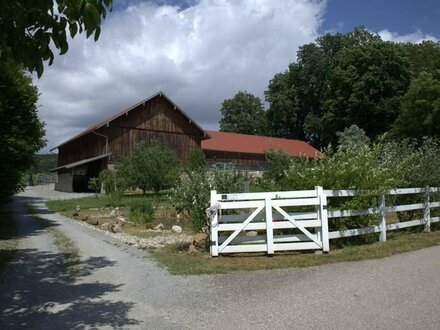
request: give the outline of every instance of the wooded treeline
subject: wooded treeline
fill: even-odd
[[[225,100],[221,110],[223,117],[220,123],[220,130],[252,134],[260,134],[304,140],[319,148],[325,147],[330,143],[336,146],[338,139],[337,133],[354,124],[363,129],[372,141],[385,133],[391,137],[409,137],[418,138],[424,136],[439,137],[440,111],[440,42],[425,41],[419,44],[409,43],[398,43],[383,41],[378,34],[371,33],[361,26],[346,34],[326,34],[316,39],[314,43],[303,45],[297,53],[297,61],[289,65],[286,71],[277,74],[271,79],[265,92],[265,98],[269,108],[265,112],[260,99],[246,92],[239,92],[231,99]],[[255,127],[249,127],[249,123],[254,123]],[[254,119],[245,121],[243,117]]]

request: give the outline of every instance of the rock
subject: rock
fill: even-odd
[[[196,254],[198,251],[194,244],[190,244],[187,252],[189,254]]]
[[[314,251],[314,254],[317,255],[322,255],[323,253],[323,251],[321,250],[318,250]]]
[[[82,220],[80,221],[86,221],[90,218],[88,217],[90,216],[86,215],[84,217],[83,215],[80,219]]]
[[[72,213],[72,217],[76,217],[79,216],[79,212],[75,211]]]
[[[247,231],[246,234],[246,236],[253,237],[258,235],[258,232],[256,231]]]
[[[124,218],[120,217],[118,217],[116,221],[116,223],[121,225],[121,226],[126,224],[127,222]]]
[[[114,224],[116,225],[111,226],[111,231],[115,233],[119,233],[122,232],[122,225],[118,224]]]
[[[66,210],[66,208],[62,207],[61,210],[63,212],[67,211]]]
[[[111,230],[111,227],[110,223],[106,222],[104,223],[99,227],[103,230],[111,231],[109,230]]]
[[[96,219],[88,219],[87,222],[88,224],[96,226],[99,225],[99,221]]]
[[[81,205],[77,205],[75,210],[77,210],[75,211],[79,213],[81,209],[80,206]]]
[[[164,229],[164,225],[161,223],[160,223],[152,229],[155,229],[153,230],[160,231]]]
[[[198,233],[193,237],[192,244],[196,249],[203,250],[206,248],[208,241],[209,236],[205,233]]]
[[[182,228],[181,227],[177,225],[173,225],[171,229],[171,232],[177,233],[181,233],[182,232]]]
[[[116,211],[115,210],[111,210],[110,214],[108,214],[112,217],[116,216]]]

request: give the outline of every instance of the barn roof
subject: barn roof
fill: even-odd
[[[281,150],[292,156],[322,157],[322,154],[316,149],[304,141],[252,135],[225,132],[211,131],[207,131],[211,139],[203,140],[201,145],[203,150],[221,151],[228,152],[246,153],[263,154],[271,150]]]
[[[98,123],[93,125],[85,130],[64,142],[51,149],[50,152],[66,144],[98,129],[109,124],[110,122],[131,111],[135,109],[139,106],[157,97],[162,97],[172,104],[176,110],[183,114],[188,120],[190,124],[194,125],[201,133],[204,138],[209,138],[207,132],[202,128],[194,121],[179,107],[167,96],[161,91],[159,91],[153,95],[120,112],[110,117],[109,117]]]
[[[89,158],[78,161],[68,164],[63,165],[52,169],[49,171],[53,172],[56,171],[60,169],[69,169],[83,165],[98,160],[109,157],[112,153],[108,153],[104,154]]]

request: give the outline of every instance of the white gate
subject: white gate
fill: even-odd
[[[216,257],[220,253],[253,252],[266,252],[271,255],[276,251],[318,249],[329,252],[329,243],[326,205],[327,201],[322,187],[316,187],[315,190],[299,191],[252,193],[226,194],[219,194],[215,191],[211,191],[211,206],[209,210],[211,221],[211,255]]]

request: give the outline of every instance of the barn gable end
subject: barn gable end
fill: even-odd
[[[183,161],[187,160],[191,149],[200,148],[202,139],[208,138],[208,134],[201,128],[163,93],[159,92],[151,97],[140,102],[128,109],[93,126],[53,149],[58,148],[58,164],[56,169],[58,176],[58,181],[54,189],[62,191],[87,191],[87,181],[119,159],[128,155],[136,143],[145,140],[151,141],[156,140],[176,151],[178,158]]]

